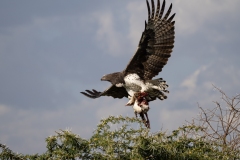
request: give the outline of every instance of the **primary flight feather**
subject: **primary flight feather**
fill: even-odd
[[[117,72],[105,75],[100,79],[103,81],[108,81],[112,84],[109,88],[102,92],[96,91],[95,89],[91,90],[84,90],[86,91],[81,93],[90,98],[98,98],[102,96],[111,96],[114,98],[121,98],[126,97],[130,99],[126,105],[132,106],[137,117],[138,113],[142,119],[147,127],[150,128],[150,122],[147,113],[149,109],[149,102],[157,99],[163,100],[168,97],[164,94],[169,92],[166,89],[168,86],[162,78],[151,79],[160,73],[163,67],[167,64],[168,59],[171,55],[174,44],[175,33],[174,28],[175,21],[172,21],[175,15],[175,13],[169,17],[172,7],[172,3],[164,16],[165,0],[164,1],[160,8],[160,0],[157,1],[157,7],[155,12],[154,0],[151,0],[151,9],[148,0],[146,0],[148,11],[148,22],[145,21],[145,28],[140,39],[137,50],[125,69],[121,72]]]

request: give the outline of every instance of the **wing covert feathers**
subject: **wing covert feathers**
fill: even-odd
[[[151,8],[148,0],[147,0],[148,16],[148,23],[145,22],[145,29],[143,33],[139,42],[138,48],[135,54],[129,63],[125,70],[125,73],[136,73],[145,80],[150,80],[160,72],[161,72],[163,67],[167,64],[168,59],[171,55],[172,50],[174,46],[174,41],[175,35],[174,26],[175,22],[172,21],[175,15],[174,14],[168,18],[171,13],[172,7],[172,3],[170,6],[165,15],[164,16],[165,4],[165,0],[160,8],[160,0],[157,1],[157,7],[155,12],[154,0],[151,0]]]

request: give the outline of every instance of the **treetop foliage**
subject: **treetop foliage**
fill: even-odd
[[[217,106],[212,109],[204,109],[200,107],[200,116],[196,118],[191,122],[169,133],[162,131],[155,133],[151,133],[149,129],[145,127],[140,119],[118,116],[119,117],[110,116],[106,119],[102,119],[90,139],[84,139],[68,130],[63,130],[57,131],[55,135],[46,138],[47,147],[47,151],[41,155],[37,154],[33,155],[26,155],[15,153],[6,146],[7,145],[0,144],[0,159],[6,160],[10,159],[19,160],[25,159],[30,160],[43,160],[47,159],[54,160],[63,160],[61,159],[72,160],[82,159],[91,160],[98,159],[103,160],[107,159],[112,160],[164,160],[168,159],[175,160],[213,160],[218,159],[225,160],[240,159],[240,133],[239,129],[240,117],[240,110],[238,106],[240,99],[240,94],[232,98],[227,97],[225,93],[218,89],[221,94],[223,102],[228,106],[222,107],[219,102],[214,102]]]

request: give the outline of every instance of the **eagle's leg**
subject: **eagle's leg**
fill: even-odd
[[[128,103],[124,106],[132,106],[134,103],[136,98],[134,97],[136,96],[128,96],[129,99]]]
[[[148,122],[150,122],[148,118],[148,114],[147,113],[150,108],[149,107],[148,101],[147,101],[145,96],[147,96],[147,92],[138,92],[133,95],[136,97],[137,103],[138,106],[141,107],[141,111],[142,109],[141,113],[139,113],[144,123],[147,128],[150,128],[150,123]],[[146,120],[145,118],[146,115]]]
[[[146,122],[145,117],[143,112],[139,113],[139,114],[142,119],[142,120],[146,126]]]
[[[137,118],[138,118],[137,113],[138,112],[134,112],[136,117]]]
[[[146,116],[147,121],[145,122],[146,126],[146,127],[150,129],[150,123],[147,112],[143,114],[147,115]]]
[[[142,120],[146,127],[150,129],[150,122],[148,116],[148,114],[146,113],[141,112],[140,114],[139,112],[141,119],[142,117]],[[145,118],[146,115],[147,121]]]

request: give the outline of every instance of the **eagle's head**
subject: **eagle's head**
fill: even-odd
[[[103,81],[108,81],[112,83],[112,85],[116,85],[122,83],[124,83],[124,79],[123,74],[122,72],[117,72],[109,74],[103,76],[101,79]]]

